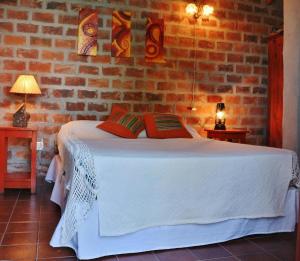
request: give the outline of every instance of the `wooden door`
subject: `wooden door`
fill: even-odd
[[[281,148],[282,146],[282,127],[283,105],[283,32],[270,36],[268,46],[269,69],[268,102],[269,107],[268,120],[268,144],[269,146]]]

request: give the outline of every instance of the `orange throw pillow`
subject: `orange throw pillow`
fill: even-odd
[[[160,139],[171,138],[192,138],[191,134],[190,134],[184,126],[180,117],[176,115],[170,114],[146,114],[145,116],[144,114],[144,119],[147,135],[150,138],[156,138]]]
[[[106,121],[98,125],[97,128],[101,129],[112,134],[125,138],[135,139],[144,128],[144,124],[142,119],[138,116],[129,113],[124,109],[118,106],[113,106],[112,110],[110,115]]]

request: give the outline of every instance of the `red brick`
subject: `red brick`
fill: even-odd
[[[43,34],[59,35],[62,35],[63,33],[63,27],[46,26],[45,26],[42,27]]]
[[[2,0],[1,3],[3,5],[16,6],[17,4],[17,0]]]
[[[64,59],[64,53],[62,52],[57,51],[53,51],[43,50],[42,53],[42,58],[46,60],[59,61],[63,61]]]
[[[38,21],[46,23],[53,23],[54,21],[54,15],[51,13],[43,13],[37,12],[32,14],[32,18],[34,21]]]
[[[118,79],[117,80],[113,80],[112,83],[112,87],[115,88],[129,89],[133,89],[134,84],[132,80],[123,81]]]
[[[45,47],[51,47],[52,43],[52,40],[47,38],[34,37],[30,37],[30,44],[33,45]]]
[[[74,96],[74,90],[64,89],[55,89],[54,91],[53,89],[52,95],[57,98],[70,98]]]
[[[252,67],[247,65],[236,65],[236,71],[237,73],[250,74],[252,70]]]
[[[236,75],[227,75],[227,81],[231,83],[241,83],[242,81],[242,76]]]
[[[34,72],[50,72],[51,70],[51,63],[47,63],[35,62],[30,62],[29,65],[29,70],[33,71]]]
[[[268,73],[268,68],[266,67],[261,67],[255,66],[254,69],[254,74],[256,74],[267,75]]]
[[[232,51],[233,45],[232,43],[224,42],[217,42],[217,50],[224,51]]]
[[[209,81],[212,82],[224,83],[225,80],[224,75],[218,74],[210,74],[209,77]]]
[[[210,95],[208,96],[207,97],[207,102],[211,103],[215,103],[222,102],[222,97],[220,96],[214,95]]]
[[[244,76],[243,79],[243,83],[248,84],[259,84],[259,78],[256,76]]]
[[[256,104],[257,98],[255,97],[243,97],[243,104]]]
[[[209,72],[215,71],[216,67],[216,64],[212,63],[199,63],[198,67],[200,71],[211,71]]]
[[[162,11],[169,11],[170,9],[170,5],[168,3],[162,2],[157,2],[151,1],[151,3],[150,7],[154,9],[156,9]]]
[[[131,77],[137,77],[139,78],[144,77],[144,70],[142,69],[131,68],[127,68],[125,74],[126,76]]]
[[[25,45],[26,42],[26,38],[23,36],[18,36],[8,35],[4,35],[4,44],[11,45]]]
[[[110,100],[121,100],[121,93],[119,92],[101,92],[101,99]]]
[[[0,82],[3,83],[11,83],[12,79],[12,74],[8,73],[0,73]]]
[[[145,96],[145,100],[148,101],[158,101],[162,102],[163,98],[163,94],[159,94],[158,92],[158,94],[152,93],[146,93]]]
[[[74,40],[68,40],[56,39],[55,42],[55,47],[60,48],[75,49],[76,43],[76,41]]]
[[[13,55],[13,49],[8,47],[0,47],[0,56],[3,57],[12,57]]]
[[[166,97],[166,101],[169,102],[181,102],[185,101],[185,96],[184,94],[180,94],[170,93],[171,94],[167,94]]]
[[[209,31],[208,37],[211,39],[215,39],[222,40],[224,39],[224,31],[216,31],[210,30],[212,31]]]
[[[97,116],[95,115],[77,115],[76,118],[78,120],[92,120],[93,121],[97,120]]]
[[[29,24],[17,24],[17,30],[18,32],[33,33],[37,33],[38,31],[38,27],[37,25]]]
[[[88,86],[91,87],[106,88],[109,86],[109,81],[106,79],[88,79]]]
[[[79,55],[76,53],[69,53],[68,59],[69,61],[80,62],[87,62],[88,60],[88,56]]]
[[[185,73],[181,71],[170,71],[168,73],[169,75],[169,79],[178,80],[186,80],[186,78],[187,78]]]
[[[13,30],[13,24],[9,22],[0,22],[0,28],[1,32],[12,32]]]
[[[204,40],[200,40],[198,43],[198,47],[201,48],[210,49],[214,49],[215,47],[215,42],[211,41]]]
[[[119,67],[102,67],[102,71],[103,75],[110,76],[120,76],[122,75],[121,70],[121,68]]]
[[[66,102],[66,110],[69,111],[84,111],[85,107],[85,103],[81,102]]]
[[[42,2],[41,1],[31,0],[20,0],[20,5],[24,7],[39,8],[43,7],[42,6]]]
[[[41,78],[41,82],[42,84],[51,85],[61,85],[62,81],[62,79],[58,77],[50,77],[42,76]]]
[[[7,18],[10,19],[28,20],[28,12],[26,11],[9,10],[8,10],[7,11]]]
[[[48,122],[48,114],[34,113],[30,113],[30,121],[33,122]]]
[[[76,73],[76,69],[75,65],[61,64],[55,64],[54,67],[54,71],[55,73],[66,74],[74,74]]]
[[[225,103],[228,104],[240,104],[241,100],[241,97],[239,96],[226,96],[225,99]]]
[[[209,59],[213,61],[225,61],[225,53],[211,52],[209,52]]]
[[[147,78],[151,78],[163,80],[166,79],[166,72],[162,70],[156,70],[148,69],[146,73]]]
[[[98,96],[97,91],[82,90],[78,90],[78,98],[84,99],[89,98],[97,98]]]
[[[79,69],[79,73],[88,74],[92,74],[97,75],[99,72],[99,68],[95,66],[80,66]]]
[[[237,86],[236,89],[236,93],[243,93],[245,94],[248,93],[246,94],[250,93],[250,87],[244,86]]]
[[[41,109],[52,110],[59,110],[60,108],[59,104],[57,103],[41,102]]]
[[[226,35],[226,40],[233,41],[240,41],[242,40],[242,36],[241,33],[229,32],[227,32]]]
[[[220,4],[219,2],[221,8],[229,9],[231,10],[235,8],[234,1],[232,0],[220,0]]]
[[[81,77],[66,77],[65,80],[65,84],[69,86],[85,86],[86,82],[86,79]]]
[[[62,25],[68,24],[73,25],[77,25],[78,23],[78,17],[76,16],[60,15],[59,18],[59,23],[64,24]]]
[[[228,62],[239,63],[243,63],[244,59],[244,56],[241,54],[236,54],[232,53],[227,55],[227,60]]]
[[[143,98],[143,93],[141,92],[125,92],[124,95],[123,100],[126,101],[141,101]]]
[[[155,104],[154,108],[154,112],[159,113],[172,113],[173,111],[173,106],[171,105],[165,105],[159,104]]]
[[[176,88],[175,83],[171,82],[158,82],[157,85],[157,90],[174,90]]]
[[[9,60],[5,60],[3,61],[4,69],[7,70],[11,70],[24,71],[25,69],[25,62],[19,61]]]
[[[234,51],[237,52],[241,52],[243,53],[250,52],[250,48],[249,44],[239,43],[235,43],[234,46]]]
[[[89,103],[88,106],[88,111],[91,111],[104,112],[108,111],[108,107],[107,104],[100,103],[102,104]]]
[[[180,58],[184,58],[188,57],[189,51],[189,50],[182,49],[170,48],[170,53],[172,57]]]
[[[66,3],[59,2],[55,1],[49,1],[51,2],[47,2],[47,9],[54,10],[59,10],[66,11],[67,9]]]

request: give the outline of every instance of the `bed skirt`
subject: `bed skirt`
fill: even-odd
[[[266,234],[282,232],[290,232],[294,231],[297,218],[299,199],[299,191],[290,187],[285,203],[284,217],[251,219],[235,219],[211,224],[199,225],[195,224],[168,226],[164,226],[149,228],[133,233],[120,236],[110,237],[100,237],[98,229],[98,204],[95,203],[84,224],[82,225],[74,238],[66,244],[60,244],[61,221],[57,226],[50,243],[54,247],[70,247],[75,251],[79,259],[90,259],[104,256],[121,254],[142,252],[154,250],[179,248],[204,245],[222,242],[242,237],[253,234]],[[59,156],[55,156],[49,168],[46,178],[47,181],[55,183],[51,197],[52,201],[59,205],[64,209],[66,197],[64,180]]]

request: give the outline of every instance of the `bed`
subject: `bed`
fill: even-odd
[[[58,145],[59,153],[52,161],[46,177],[46,181],[55,182],[51,199],[62,208],[62,215],[51,240],[50,245],[54,247],[71,247],[80,259],[88,259],[111,255],[204,245],[225,241],[253,234],[263,234],[294,231],[297,218],[298,206],[299,169],[297,156],[293,151],[210,140],[199,136],[191,127],[187,127],[194,139],[170,139],[162,140],[148,139],[143,131],[136,140],[129,140],[117,137],[96,128],[99,122],[93,121],[74,121],[63,126],[58,134]]]

